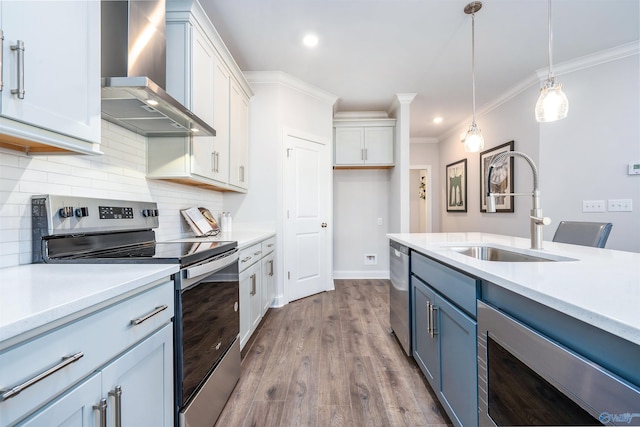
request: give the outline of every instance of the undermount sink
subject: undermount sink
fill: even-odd
[[[482,261],[505,262],[547,262],[568,261],[572,261],[575,259],[548,254],[550,255],[540,256],[527,254],[493,246],[483,245],[475,245],[473,246],[464,246],[450,247],[450,249],[456,252]]]

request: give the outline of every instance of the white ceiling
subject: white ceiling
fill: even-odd
[[[411,137],[439,137],[452,127],[471,119],[471,17],[463,12],[466,0],[199,0],[242,70],[247,71],[281,71],[339,97],[335,111],[359,111],[388,110],[396,93],[418,93],[411,106]],[[536,71],[547,67],[547,0],[483,0],[483,7],[476,15],[476,105],[478,110],[509,90],[534,76]],[[553,0],[552,5],[553,43],[553,63],[557,64],[598,51],[640,40],[640,0]],[[307,32],[315,32],[321,41],[313,50],[303,46],[301,40]],[[432,124],[432,119],[439,115],[445,119],[441,125]],[[531,108],[533,117],[534,99]]]

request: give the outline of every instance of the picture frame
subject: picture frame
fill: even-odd
[[[480,212],[486,212],[487,202],[486,203],[487,187],[488,183],[487,178],[489,166],[494,157],[502,152],[514,151],[514,141],[510,141],[500,145],[484,151],[480,153]],[[491,192],[496,193],[514,193],[514,158],[510,157],[499,164],[495,166],[492,175]],[[498,196],[496,199],[496,212],[514,212],[514,196]]]
[[[467,160],[466,158],[450,164],[446,166],[446,174],[445,178],[446,186],[446,212],[467,212]]]

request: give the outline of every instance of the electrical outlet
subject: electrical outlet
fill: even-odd
[[[582,211],[586,213],[595,212],[605,212],[605,201],[603,200],[583,200],[583,206]]]
[[[632,199],[609,199],[608,202],[608,211],[613,212],[632,212]]]
[[[383,225],[383,221],[382,218],[378,218],[377,220],[377,224],[380,226]]]
[[[364,254],[364,265],[377,265],[377,254]]]

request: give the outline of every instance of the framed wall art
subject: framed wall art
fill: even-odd
[[[514,193],[514,158],[510,157],[495,165],[491,177],[491,185],[490,190],[494,193]],[[480,153],[480,212],[486,212],[486,203],[488,171],[490,163],[497,154],[514,150],[514,140],[484,151]],[[514,196],[498,196],[496,199],[496,212],[514,212]]]
[[[467,212],[467,158],[450,164],[446,166],[446,208],[447,212]]]

